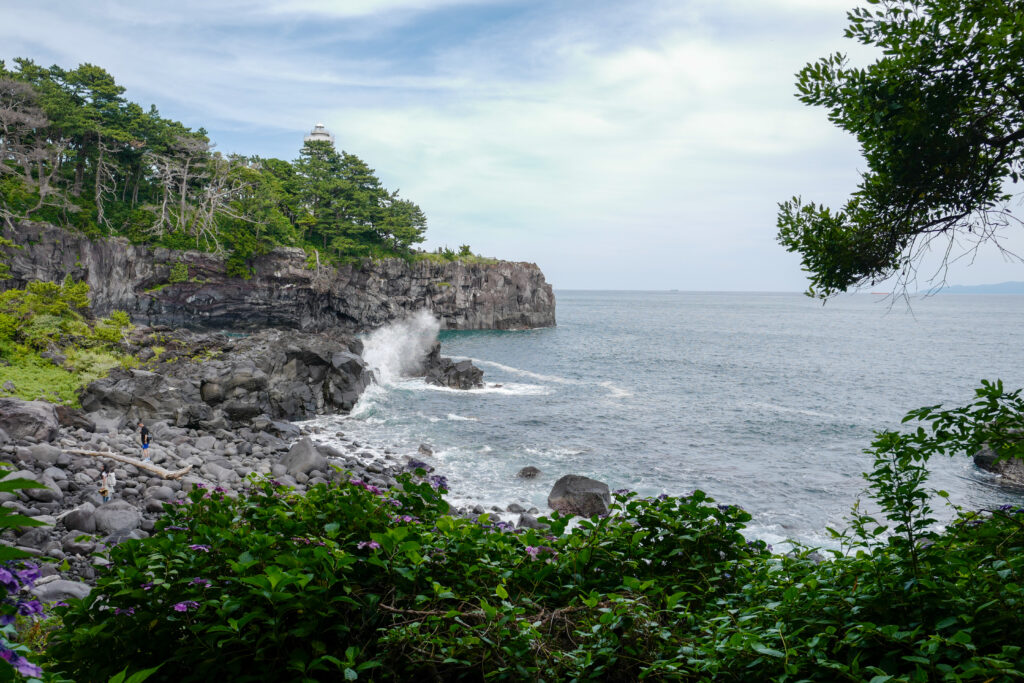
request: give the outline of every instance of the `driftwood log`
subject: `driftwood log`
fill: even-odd
[[[170,471],[150,463],[144,462],[138,459],[115,453],[109,452],[93,451],[78,449],[66,449],[66,453],[109,459],[132,465],[140,469],[151,472],[165,479],[178,479],[191,471],[193,465],[189,465],[182,469],[174,471]]]

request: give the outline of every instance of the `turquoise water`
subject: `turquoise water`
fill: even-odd
[[[644,494],[683,494],[700,487],[722,502],[740,504],[754,514],[753,533],[773,542],[792,537],[813,544],[827,544],[825,526],[840,526],[866,484],[860,474],[871,461],[863,452],[875,430],[896,427],[907,410],[929,404],[960,404],[970,400],[981,378],[1001,378],[1011,387],[1024,386],[1024,296],[948,295],[913,301],[912,310],[871,295],[846,296],[822,305],[799,294],[774,294],[557,291],[558,327],[520,332],[442,332],[443,354],[471,358],[485,371],[486,389],[468,392],[429,388],[419,380],[391,380],[367,393],[351,417],[333,419],[347,434],[409,454],[425,442],[436,452],[429,460],[450,478],[452,500],[504,507],[512,502],[544,508],[552,482],[566,473],[584,474]],[[1023,499],[995,485],[964,457],[934,461],[932,485],[949,491],[957,504],[980,508]],[[516,480],[515,473],[528,464],[544,472],[534,481]]]

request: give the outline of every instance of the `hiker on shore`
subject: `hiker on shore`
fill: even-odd
[[[109,463],[104,463],[101,478],[101,485],[99,491],[102,497],[102,502],[105,503],[109,502],[116,486],[116,477],[113,471],[113,466]]]
[[[137,423],[140,430],[140,437],[143,459],[144,462],[150,462],[151,458],[148,451],[150,443],[150,432],[141,420]]]

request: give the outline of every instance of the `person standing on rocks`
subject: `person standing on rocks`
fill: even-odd
[[[113,466],[109,463],[104,463],[103,470],[101,477],[101,484],[99,492],[101,494],[103,503],[109,502],[116,486],[116,477],[113,471]]]
[[[143,459],[144,462],[150,462],[151,458],[148,452],[150,444],[150,432],[141,420],[137,423],[140,430],[140,436]]]

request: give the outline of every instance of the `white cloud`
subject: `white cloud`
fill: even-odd
[[[775,203],[796,193],[839,204],[856,183],[856,142],[830,126],[823,111],[805,108],[793,96],[794,73],[808,61],[839,49],[859,49],[841,36],[848,0],[653,0],[647,3],[561,2],[499,2],[495,0],[295,0],[291,2],[139,4],[125,1],[51,6],[0,1],[0,41],[8,57],[24,55],[69,66],[88,61],[104,66],[129,88],[129,96],[195,126],[206,125],[224,150],[294,158],[303,133],[317,120],[326,121],[344,148],[365,158],[390,186],[421,204],[431,218],[430,244],[468,244],[491,255],[539,261],[558,286],[804,289],[795,258],[774,245]],[[476,20],[456,29],[432,23],[432,12],[452,10]],[[508,18],[496,24],[485,19],[498,9]]]

